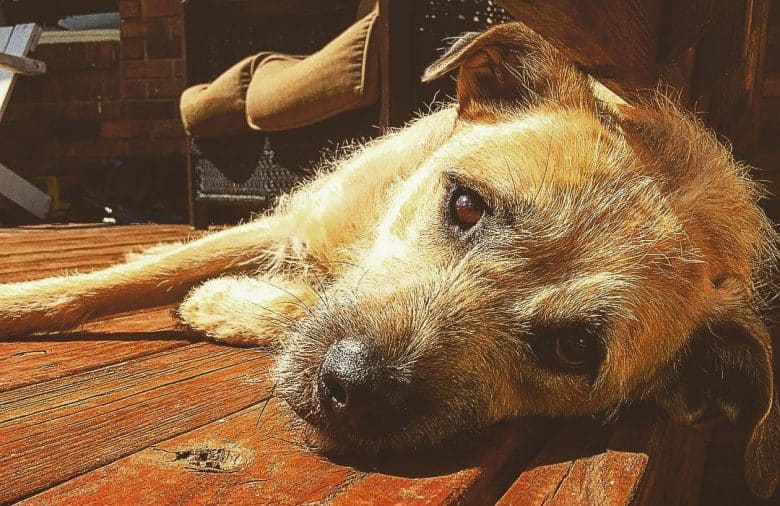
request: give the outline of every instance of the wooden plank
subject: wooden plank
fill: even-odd
[[[319,454],[302,450],[298,433],[291,430],[288,411],[277,398],[268,403],[263,403],[196,430],[169,440],[45,491],[21,503],[39,505],[75,503],[84,504],[297,504],[305,499],[320,504],[335,489],[366,474],[346,466],[333,464]],[[214,454],[221,451],[229,458],[207,460],[198,458],[199,453]]]
[[[4,68],[18,74],[33,76],[38,75],[46,74],[46,64],[42,61],[24,57],[15,56],[0,52],[0,68]]]
[[[729,11],[722,0],[689,0],[682,2],[666,2],[663,14],[663,25],[661,29],[661,36],[658,61],[660,65],[666,65],[678,57],[681,52],[694,46],[708,30],[724,19]]]
[[[379,14],[377,32],[379,42],[381,99],[379,124],[381,131],[386,131],[390,128],[402,126],[409,119],[413,112],[414,92],[419,76],[415,75],[412,68],[412,40],[414,0],[379,0]]]
[[[44,266],[48,267],[61,266],[68,269],[70,261],[74,266],[84,261],[88,262],[94,260],[95,264],[104,264],[104,258],[115,258],[124,259],[129,253],[139,254],[151,247],[155,247],[165,245],[157,242],[141,242],[137,239],[129,242],[116,244],[108,243],[101,247],[85,247],[77,246],[58,251],[44,251],[37,253],[33,252],[11,255],[4,259],[0,260],[0,278],[4,274],[35,266]],[[171,243],[177,242],[179,236],[170,236],[166,242]]]
[[[151,355],[142,360],[135,360],[111,365],[46,382],[40,382],[6,392],[0,396],[0,432],[23,418],[25,426],[38,428],[45,425],[53,415],[59,417],[71,416],[83,410],[85,406],[116,404],[120,401],[144,394],[153,389],[192,378],[208,370],[209,362],[218,362],[238,358],[251,352],[241,353],[234,349],[223,347],[219,348],[209,343],[198,343],[179,349],[165,351]]]
[[[40,219],[44,218],[48,212],[51,202],[51,197],[0,163],[0,193],[6,198],[35,216]]]
[[[385,461],[378,465],[374,463],[357,464],[358,468],[371,470],[369,474],[346,485],[329,496],[328,503],[336,505],[361,505],[410,503],[419,504],[492,504],[504,491],[515,477],[539,450],[557,425],[548,421],[526,419],[485,430],[480,434],[445,451],[424,453]]]
[[[662,421],[656,425],[648,445],[649,461],[642,486],[634,503],[637,506],[697,504],[703,475],[704,463],[714,423],[723,422],[719,420],[697,427],[677,426],[667,421]]]
[[[82,332],[56,336],[31,338],[26,340],[0,343],[0,392],[23,386],[50,380],[180,347],[189,343],[182,335],[171,334],[174,324],[169,308],[162,308],[117,317],[87,324]]]
[[[7,45],[13,31],[13,26],[5,26],[0,28],[0,52],[5,52]]]
[[[56,380],[57,388],[69,391],[68,404],[4,422],[0,426],[0,502],[14,501],[114,461],[120,458],[248,407],[267,398],[268,390],[262,386],[272,358],[252,350],[227,348],[207,345],[213,349],[203,349],[204,357],[195,368],[187,364],[187,356],[174,351],[162,357],[154,356],[111,367],[112,374],[84,374]],[[38,389],[38,395],[24,400],[29,406],[57,402],[47,392],[47,384],[30,386]],[[0,395],[0,403],[14,395],[14,390]]]
[[[15,26],[6,46],[2,52],[16,56],[26,56],[29,51],[36,45],[42,29],[36,24],[24,24]],[[7,105],[10,100],[10,96],[15,82],[15,74],[9,71],[0,69],[0,120],[1,122]]]
[[[550,440],[530,464],[527,470],[521,473],[498,503],[505,505],[542,505],[555,498],[556,493],[578,461],[600,453],[608,439],[610,433],[592,419],[585,419],[564,428]]]
[[[21,56],[15,56],[0,52],[0,68],[4,68],[16,74],[20,74],[28,76],[38,76],[46,73],[46,63],[38,60]]]
[[[67,244],[71,244],[75,241],[105,242],[107,236],[112,239],[121,239],[129,237],[146,238],[146,242],[153,243],[158,236],[166,236],[177,233],[182,239],[201,236],[203,232],[194,232],[185,225],[92,225],[79,227],[59,225],[46,227],[28,227],[0,228],[0,255],[31,250],[30,246],[35,250],[47,248],[55,249],[60,240]],[[22,250],[14,249],[21,246]],[[56,236],[56,242],[52,239]]]
[[[780,72],[768,72],[764,78],[764,97],[780,97]],[[774,119],[780,122],[780,117]]]
[[[780,73],[776,72],[768,72],[765,76],[763,89],[765,97],[780,97]]]
[[[575,0],[550,0],[542,2],[529,2],[525,0],[502,0],[501,4],[514,18],[526,24],[559,49],[563,54],[582,65],[586,71],[625,98],[627,89],[654,87],[659,71],[656,61],[658,52],[662,2],[658,0],[642,0],[595,2],[582,2]]]
[[[300,433],[290,422],[291,412],[282,401],[274,398],[269,403],[256,406],[236,415],[150,448],[46,491],[30,499],[33,504],[58,504],[76,501],[89,503],[224,504],[289,504],[312,503],[346,504],[442,504],[470,498],[469,491],[477,491],[481,480],[487,485],[502,467],[500,461],[503,457],[520,463],[534,452],[539,443],[532,439],[527,442],[524,455],[520,435],[528,436],[529,425],[507,425],[496,428],[467,445],[425,455],[361,464],[349,460],[329,459],[323,455],[306,450]],[[210,462],[196,457],[199,453],[214,455],[221,450],[231,452],[234,457]]]

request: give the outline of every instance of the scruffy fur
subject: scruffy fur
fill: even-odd
[[[315,429],[323,446],[358,451],[403,451],[432,444],[504,419],[528,415],[563,417],[589,413],[608,414],[631,402],[652,401],[676,420],[693,424],[713,408],[751,427],[745,455],[747,482],[757,495],[768,498],[777,486],[780,449],[780,417],[773,383],[771,339],[760,317],[776,254],[777,236],[757,204],[762,192],[714,136],[662,97],[627,105],[603,99],[597,85],[519,23],[464,37],[425,74],[428,80],[459,68],[458,103],[421,118],[401,130],[359,148],[281,202],[275,213],[189,243],[153,251],[102,271],[0,286],[0,338],[65,329],[99,315],[182,300],[177,313],[187,329],[225,343],[280,347],[275,390]],[[326,349],[337,340],[358,334],[375,341],[398,381],[414,386],[417,401],[399,430],[369,437],[333,425],[318,404],[317,377]],[[542,356],[562,333],[583,325],[598,335],[599,361],[592,371],[565,371]],[[458,187],[479,193],[487,209],[478,224],[465,232],[454,225],[449,200]]]

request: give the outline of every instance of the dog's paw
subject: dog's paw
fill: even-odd
[[[204,336],[209,339],[234,345],[261,345],[274,346],[285,324],[291,322],[300,312],[298,298],[288,286],[280,285],[285,281],[275,280],[266,280],[243,277],[224,277],[211,280],[193,290],[178,308],[176,312],[181,325],[189,332]]]

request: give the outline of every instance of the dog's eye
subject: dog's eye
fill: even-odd
[[[477,224],[485,213],[486,206],[482,198],[475,191],[464,188],[458,188],[453,193],[450,203],[451,216],[459,228],[466,230]]]
[[[561,366],[568,369],[581,369],[589,366],[594,362],[597,357],[597,348],[594,336],[585,329],[566,329],[564,334],[558,337],[555,344],[555,355]]]
[[[541,365],[561,371],[572,372],[594,371],[601,358],[601,348],[597,330],[589,325],[578,322],[562,322],[557,324],[536,325],[528,335],[528,341]]]

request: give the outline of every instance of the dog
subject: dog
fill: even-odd
[[[652,402],[676,422],[694,423],[715,411],[749,426],[745,455],[747,484],[758,497],[771,497],[780,477],[780,411],[773,383],[771,338],[761,316],[770,294],[778,237],[757,203],[763,191],[714,135],[660,96],[622,105],[524,25],[512,23],[462,37],[425,72],[426,81],[457,71],[457,102],[417,119],[404,128],[361,146],[282,200],[273,213],[185,244],[158,248],[125,263],[99,271],[0,286],[0,337],[7,339],[35,332],[64,330],[101,315],[182,301],[175,313],[186,330],[232,345],[265,345],[279,349],[274,388],[318,436],[321,448],[360,452],[400,452],[430,446],[499,421],[529,415],[564,417],[612,414],[629,403]]]

